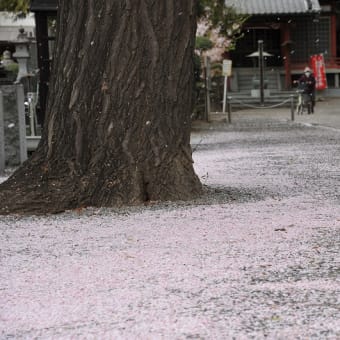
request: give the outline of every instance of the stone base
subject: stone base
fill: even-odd
[[[252,89],[251,92],[251,97],[260,98],[260,90],[258,89]],[[270,95],[270,90],[266,89],[264,89],[264,95],[265,97],[269,97]]]

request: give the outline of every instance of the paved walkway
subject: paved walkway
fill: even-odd
[[[326,98],[321,101],[317,101],[314,114],[295,115],[295,122],[308,125],[314,125],[340,129],[340,98]],[[232,119],[232,123],[237,123],[251,119],[259,119],[264,120],[268,119],[287,120],[291,120],[291,112],[290,108],[284,107],[285,108],[279,107],[278,108],[266,109],[247,109],[243,110],[235,109],[232,113],[231,117]],[[210,117],[212,121],[221,121],[227,118],[221,113],[212,113]]]
[[[295,121],[305,124],[319,125],[322,126],[340,129],[340,98],[329,98],[322,101],[317,101],[315,108],[315,114],[308,115],[308,114],[301,115],[295,116]]]
[[[88,208],[51,216],[28,217],[10,216],[0,218],[0,339],[121,339],[125,340],[248,339],[340,339],[340,283],[339,279],[340,179],[340,131],[337,127],[337,101],[318,102],[316,115],[299,117],[297,122],[291,123],[289,109],[246,111],[234,112],[232,125],[217,121],[210,124],[196,123],[192,135],[194,168],[206,189],[206,195],[192,202],[174,202],[122,209]]]

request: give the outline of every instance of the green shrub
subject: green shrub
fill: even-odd
[[[3,68],[8,72],[16,74],[18,73],[19,67],[17,63],[12,63],[8,65]]]

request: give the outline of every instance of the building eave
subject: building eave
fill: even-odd
[[[30,11],[35,12],[56,12],[58,8],[58,1],[56,0],[31,0]]]

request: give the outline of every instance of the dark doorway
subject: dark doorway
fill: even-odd
[[[231,58],[233,61],[233,66],[238,67],[253,67],[255,61],[254,59],[246,56],[258,50],[258,41],[263,39],[264,45],[264,50],[274,56],[266,58],[266,66],[282,66],[283,63],[281,55],[280,38],[280,30],[276,29],[264,28],[248,28],[243,32],[244,36],[237,42],[235,50],[230,53]]]

